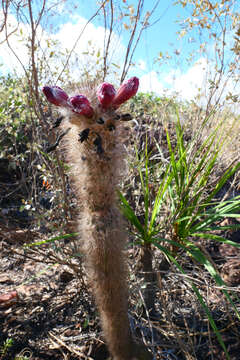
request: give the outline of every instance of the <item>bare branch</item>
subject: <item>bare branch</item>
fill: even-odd
[[[39,14],[37,21],[35,23],[34,20],[32,10],[32,4],[31,0],[28,0],[29,15],[30,19],[31,31],[31,57],[32,77],[34,85],[33,87],[32,84],[32,80],[30,90],[32,96],[35,100],[37,105],[37,109],[35,106],[35,111],[39,110],[41,114],[41,111],[39,92],[39,89],[38,72],[35,59],[36,45],[36,34],[37,28],[42,18],[46,3],[46,0],[43,0],[42,8]],[[36,96],[33,96],[33,92],[34,94]]]
[[[9,37],[10,35],[8,33],[8,29],[6,25],[5,27],[5,40],[8,46],[8,47],[13,54],[16,58],[23,69],[24,72],[27,79],[29,80],[28,74],[26,69],[20,58],[12,47],[9,42]]]
[[[0,32],[3,31],[4,27],[5,27],[7,22],[8,10],[10,2],[9,0],[2,0],[2,6],[3,18],[3,22],[0,27]]]
[[[109,49],[111,41],[112,34],[113,28],[113,17],[114,15],[113,2],[114,1],[110,0],[111,14],[111,19],[109,33],[106,48],[104,43],[104,63],[103,76],[103,80],[104,80],[107,74],[107,60],[109,52]],[[105,6],[104,9],[104,14],[105,28],[105,32],[106,30],[106,19]]]
[[[127,49],[126,53],[125,58],[123,69],[120,82],[121,83],[123,82],[126,76],[127,72],[127,67],[129,55],[132,45],[133,40],[136,32],[137,27],[140,17],[141,12],[144,2],[144,0],[139,0],[137,10],[137,14],[136,14],[134,26],[131,34]]]
[[[8,0],[2,0],[2,5],[3,21],[1,25],[0,26],[0,31],[1,33],[4,29],[5,28],[6,30],[7,25],[8,11],[10,3],[10,1]],[[7,34],[7,38],[0,42],[0,45],[4,43],[11,35],[17,31],[18,27],[17,27],[9,33]]]
[[[141,38],[143,31],[150,26],[147,22],[156,10],[161,0],[157,0],[151,11],[148,14],[147,21],[146,19],[144,20],[140,29],[135,43],[133,47],[133,41],[136,34],[138,24],[139,24],[144,3],[144,0],[139,0],[138,5],[137,12],[134,25],[129,41],[126,53],[123,69],[121,77],[121,83],[123,82],[127,74],[132,63],[132,60],[137,46]],[[159,19],[158,19],[155,23],[159,21]],[[132,52],[131,50],[132,47]]]
[[[66,68],[68,64],[73,52],[77,45],[85,30],[89,23],[97,16],[100,11],[105,5],[108,0],[105,0],[98,9],[95,13],[87,22],[80,33],[71,50],[64,65],[62,70],[59,75],[56,81],[56,83],[58,82]]]

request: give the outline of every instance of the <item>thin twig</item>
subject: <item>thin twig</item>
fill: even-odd
[[[54,335],[51,331],[49,331],[49,335],[54,339],[50,339],[52,342],[59,345],[59,344],[64,347],[70,352],[75,353],[73,354],[77,355],[86,360],[94,360],[94,359],[88,356],[87,356],[83,353],[76,350],[72,347],[68,345],[58,337]]]
[[[98,9],[95,13],[95,14],[91,16],[91,17],[87,22],[80,33],[71,50],[63,67],[62,70],[57,78],[56,83],[58,82],[66,68],[68,64],[73,52],[77,45],[85,30],[89,23],[97,16],[100,11],[105,5],[108,0],[105,0]]]
[[[113,26],[113,21],[114,11],[113,6],[113,2],[112,0],[110,1],[111,13],[111,19],[109,33],[106,47],[106,49],[104,45],[104,63],[103,78],[103,82],[107,74],[107,60],[109,52],[109,49],[111,41]],[[105,27],[106,25],[106,20],[105,7],[103,7],[104,9],[104,15]],[[105,28],[105,33],[106,31],[106,26]]]
[[[7,22],[8,10],[10,2],[9,0],[2,0],[2,10],[3,16],[4,16],[2,25],[0,27],[0,32],[3,31],[4,27],[6,27]],[[5,7],[4,5],[5,3]]]
[[[130,52],[132,45],[133,40],[136,32],[137,27],[140,17],[141,12],[144,2],[144,0],[139,0],[137,9],[137,13],[135,17],[135,21],[134,25],[129,41],[125,57],[123,69],[121,77],[120,83],[122,83],[126,76],[127,72],[126,67],[127,69],[128,60]]]

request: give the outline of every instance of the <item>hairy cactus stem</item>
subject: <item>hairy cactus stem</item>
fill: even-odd
[[[115,91],[111,84],[105,83],[97,88],[86,87],[80,92],[85,94],[71,97],[69,103],[75,108],[73,112],[70,106],[62,106],[65,117],[60,126],[66,129],[72,127],[64,138],[67,159],[71,164],[76,194],[81,205],[81,210],[78,223],[82,250],[85,254],[89,279],[95,296],[95,300],[98,307],[105,338],[110,352],[115,360],[151,359],[150,354],[142,346],[134,344],[132,339],[128,317],[128,293],[126,277],[127,273],[123,253],[127,237],[124,228],[123,218],[119,212],[116,199],[116,189],[124,173],[124,149],[123,145],[124,129],[121,125],[121,116],[117,114],[111,105],[115,95]],[[45,94],[49,101],[54,104],[58,101],[52,98],[52,92],[48,90],[50,98]],[[129,89],[125,98],[129,98]],[[129,121],[132,117],[128,115]]]

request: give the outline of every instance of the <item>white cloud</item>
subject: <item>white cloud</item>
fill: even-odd
[[[147,67],[146,66],[146,62],[144,60],[140,59],[137,64],[137,68],[138,68],[143,71],[145,71]]]
[[[10,45],[19,58],[22,64],[26,67],[29,61],[28,51],[27,47],[23,45],[22,39],[23,35],[26,36],[30,33],[30,27],[21,23],[19,25],[16,19],[13,15],[9,14],[8,17],[8,33],[14,32],[9,36],[8,40]],[[3,30],[0,34],[0,62],[1,66],[0,69],[0,73],[5,73],[14,71],[18,73],[23,73],[23,67],[17,59],[9,48],[7,42],[3,40],[5,40],[5,33]],[[0,11],[0,22],[1,24],[2,14]]]
[[[161,74],[161,78],[156,71],[152,71],[140,77],[140,91],[147,92],[154,92],[160,95],[164,93],[173,94],[178,94],[180,98],[189,100],[194,98],[199,94],[199,89],[203,89],[203,86],[205,82],[208,69],[207,59],[201,58],[191,67],[185,72],[181,72],[180,69],[172,69],[166,74]]]
[[[211,97],[211,103],[214,104],[220,100],[221,105],[225,102],[226,97],[230,91],[233,95],[240,93],[240,82],[235,83],[231,77],[227,78],[227,74],[222,74],[219,78],[219,74],[216,72],[214,63],[209,62],[207,58],[201,58],[193,64],[185,73],[180,72],[179,70],[170,72],[168,76],[164,79],[171,88],[171,92],[177,93],[181,99],[190,100],[194,100],[200,105],[205,107]],[[214,79],[220,80],[217,89],[214,85]],[[230,104],[233,111],[239,104],[233,105],[230,100],[229,104]],[[211,79],[213,82],[211,85]]]
[[[221,80],[217,89],[210,89],[210,85],[209,80],[213,80],[216,73],[214,68],[214,64],[208,62],[207,58],[201,58],[184,72],[179,69],[172,69],[166,74],[162,74],[161,78],[154,70],[140,77],[140,91],[145,92],[154,92],[159,95],[176,95],[183,100],[194,100],[201,106],[205,107],[209,100],[211,94],[211,103],[214,104],[220,99],[220,104],[227,104],[231,107],[232,111],[237,111],[239,114],[239,102],[233,104],[231,100],[226,102],[226,97],[230,92],[234,95],[239,95],[240,91],[240,81],[236,84],[232,78],[227,79],[227,75],[223,74]],[[212,94],[211,93],[212,90],[216,90]]]
[[[152,71],[140,77],[140,85],[139,90],[142,92],[154,92],[160,95],[162,95],[164,91],[164,89],[163,85],[159,80],[157,73],[154,71]]]
[[[104,27],[94,25],[90,22],[84,30],[84,27],[88,21],[84,18],[75,14],[71,22],[65,23],[60,28],[58,32],[54,34],[50,34],[39,26],[37,36],[40,42],[41,51],[37,54],[39,59],[46,55],[46,59],[52,51],[53,55],[48,61],[48,67],[47,71],[57,77],[57,72],[60,73],[61,69],[67,58],[69,52],[75,47],[69,63],[71,69],[71,73],[78,80],[78,76],[85,70],[92,68],[97,68],[96,62],[98,53],[99,67],[101,62],[101,57],[103,54],[104,42],[105,36],[109,36],[107,31],[106,35]],[[29,51],[23,38],[30,36],[30,27],[22,23],[18,24],[16,19],[13,15],[9,15],[8,22],[10,29],[17,28],[17,31],[9,37],[9,43],[25,67],[29,61]],[[3,42],[0,46],[0,63],[4,64],[0,68],[0,73],[4,73],[16,71],[19,75],[23,73],[22,67],[17,59],[10,50],[6,42]],[[113,32],[109,52],[109,61],[116,64],[120,65],[123,60],[122,56],[126,51],[121,38]],[[3,31],[0,35],[0,44],[4,39]],[[83,33],[76,45],[75,44],[82,31]],[[52,40],[49,47],[48,39]],[[53,56],[58,53],[60,56]],[[1,22],[1,12],[0,14],[0,24]],[[56,45],[52,44],[55,40]]]
[[[170,73],[163,80],[168,84],[172,91],[178,93],[181,98],[190,100],[195,98],[199,93],[199,92],[203,87],[206,81],[206,76],[208,72],[208,66],[207,59],[201,58],[191,66],[184,74],[179,69],[170,71]]]
[[[55,39],[59,41],[63,50],[66,49],[71,50],[74,46],[76,41],[80,35],[82,31],[83,32],[75,48],[74,47],[75,60],[73,56],[73,59],[70,65],[75,66],[75,71],[77,71],[76,62],[79,64],[79,68],[91,66],[89,65],[94,64],[96,67],[97,54],[98,52],[99,59],[103,56],[104,42],[106,42],[109,34],[108,29],[106,32],[103,26],[96,26],[91,23],[87,24],[87,26],[84,31],[83,30],[87,22],[85,18],[74,14],[74,23],[69,22],[62,25],[59,31],[54,36]],[[121,38],[113,32],[111,36],[111,42],[109,50],[109,61],[115,64],[121,65],[122,60],[122,55],[126,53],[126,47],[124,46]]]

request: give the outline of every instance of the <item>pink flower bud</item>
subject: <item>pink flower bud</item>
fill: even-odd
[[[85,116],[89,118],[93,116],[94,111],[90,104],[88,100],[84,95],[80,94],[70,98],[70,102],[73,107],[73,111],[77,113]]]
[[[125,81],[124,81],[118,90],[116,95],[113,101],[113,105],[116,109],[117,108],[122,104],[128,100],[132,97],[136,95],[139,85],[139,80],[137,77],[133,77],[129,79]]]
[[[67,106],[68,95],[59,87],[57,86],[50,87],[48,86],[44,86],[42,90],[48,101],[53,104],[57,106]]]
[[[105,109],[110,106],[115,96],[116,92],[116,91],[112,84],[105,82],[98,87],[97,92],[97,96],[100,103],[104,109]]]

